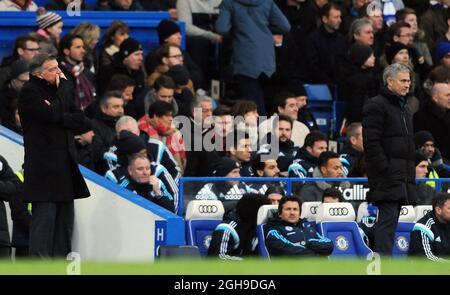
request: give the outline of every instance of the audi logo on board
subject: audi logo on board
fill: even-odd
[[[400,213],[400,215],[404,216],[402,215],[407,215],[409,211],[407,207],[402,207]]]
[[[334,207],[330,208],[329,207],[329,212],[330,216],[345,216],[349,213],[347,208],[343,207],[333,208]]]
[[[218,207],[215,205],[200,205],[198,209],[199,213],[217,213],[218,211]]]

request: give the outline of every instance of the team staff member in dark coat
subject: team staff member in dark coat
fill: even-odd
[[[446,193],[437,193],[433,200],[433,210],[417,221],[411,233],[411,244],[409,250],[409,255],[415,255],[424,256],[433,261],[444,262],[442,261],[450,262],[448,259],[444,259],[443,257],[450,257],[450,194]]]
[[[305,226],[304,220],[300,219],[301,209],[301,201],[295,197],[285,197],[280,200],[278,207],[278,218],[270,219],[265,229],[267,249],[270,255],[277,256],[293,255],[300,256],[325,255],[330,255],[333,250],[333,243],[330,239],[320,236],[316,231],[313,226],[309,225]]]
[[[41,257],[66,256],[71,250],[71,239],[74,217],[74,199],[89,197],[89,191],[77,165],[77,158],[73,132],[71,131],[82,127],[85,118],[81,111],[76,108],[73,102],[73,90],[58,66],[56,58],[47,54],[38,54],[30,64],[31,80],[23,87],[19,100],[19,111],[24,133],[25,160],[24,165],[25,174],[24,191],[24,202],[32,202],[32,219],[30,233],[30,254]]]
[[[20,181],[14,173],[5,158],[0,155],[0,259],[3,258],[10,257],[11,244],[6,216],[6,210],[3,201],[11,201],[18,193],[21,189],[22,185]]]
[[[414,163],[415,155],[412,120],[411,115],[406,105],[407,96],[409,92],[411,83],[410,69],[406,66],[401,64],[392,64],[386,68],[383,74],[384,86],[381,90],[379,95],[369,100],[363,108],[363,144],[366,155],[365,159],[370,190],[367,198],[369,202],[374,202],[379,208],[378,220],[374,227],[374,250],[384,255],[392,255],[394,236],[401,206],[407,204],[415,205],[416,201],[415,180],[415,167]]]

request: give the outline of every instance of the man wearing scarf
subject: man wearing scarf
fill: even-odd
[[[75,103],[79,108],[83,110],[92,103],[95,99],[94,74],[88,69],[84,67],[83,61],[85,54],[84,43],[82,37],[77,35],[69,34],[64,37],[60,42],[60,63],[63,69],[67,74],[66,76],[73,82],[75,90]]]

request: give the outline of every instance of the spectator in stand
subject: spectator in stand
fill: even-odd
[[[432,134],[435,140],[435,144],[439,149],[445,162],[450,159],[450,141],[448,140],[450,137],[450,87],[448,83],[435,83],[431,92],[431,99],[426,102],[425,106],[414,115],[414,131],[427,130]]]
[[[306,137],[304,146],[300,150],[298,154],[298,158],[288,167],[289,177],[298,177],[303,178],[308,177],[312,177],[314,169],[317,167],[320,154],[328,149],[328,140],[325,134],[319,131],[311,131]]]
[[[100,27],[97,25],[85,22],[80,24],[74,28],[70,33],[81,36],[83,40],[84,44],[85,53],[84,60],[85,67],[87,67],[91,72],[95,74],[98,68],[98,56],[95,51],[97,43],[98,43],[100,35]]]
[[[434,144],[435,141],[433,136],[430,132],[425,130],[421,130],[414,134],[414,140],[416,149],[422,152],[426,156],[430,164],[428,168],[430,172],[428,175],[429,178],[440,178],[438,177],[446,178],[450,178],[450,171],[447,171],[445,167],[449,165],[449,163],[443,159],[439,149]],[[435,187],[433,182],[429,186]]]
[[[100,54],[100,67],[104,67],[112,63],[114,54],[119,53],[121,43],[125,40],[129,38],[129,29],[128,25],[124,22],[120,20],[116,20],[109,26],[102,39],[102,50]]]
[[[95,169],[95,163],[94,154],[92,148],[93,139],[95,135],[93,128],[92,122],[86,118],[84,126],[75,132],[74,133],[75,144],[77,151],[77,155],[78,163],[94,171]]]
[[[37,11],[37,15],[36,20],[38,27],[38,31],[31,35],[39,40],[40,53],[47,53],[53,55],[57,55],[58,51],[57,49],[62,31],[63,23],[61,16],[53,12],[48,12],[41,6]]]
[[[353,171],[357,165],[357,161],[363,156],[364,150],[363,144],[362,125],[360,122],[354,122],[347,127],[347,132],[346,134],[347,140],[345,144],[341,155],[340,156],[343,163],[343,167],[344,175],[348,176],[353,175],[356,173]]]
[[[435,194],[434,188],[425,182],[419,181],[416,183],[417,199],[417,205],[432,205],[432,200]],[[415,170],[416,174],[416,178],[427,178],[428,171],[429,167],[429,163],[428,158],[422,151],[416,151],[415,156],[415,164],[416,166]]]
[[[117,121],[123,114],[123,100],[120,92],[115,91],[111,92],[107,92],[100,101],[99,105],[100,107],[98,112],[92,122],[95,135],[92,144],[92,148],[94,155],[94,159],[96,167],[96,172],[103,175],[108,169],[103,162],[104,153],[106,152],[113,143],[115,135],[115,125]]]
[[[38,54],[40,49],[38,41],[35,37],[28,35],[17,37],[15,43],[15,47],[12,55],[4,58],[0,67],[0,88],[3,88],[6,84],[11,78],[11,66],[14,61],[18,60],[22,60],[30,62],[33,57]]]
[[[66,72],[66,77],[72,82],[75,94],[75,105],[82,110],[83,110],[95,101],[95,76],[86,66],[85,68],[84,59],[85,55],[84,42],[81,36],[69,34],[64,36],[60,42],[60,60],[59,60],[62,70]]]
[[[363,9],[363,16],[367,17],[372,23],[373,31],[374,35],[374,39],[372,47],[374,52],[375,57],[378,59],[383,55],[384,47],[388,37],[387,34],[387,27],[383,20],[383,15],[382,11],[380,7],[371,5],[371,3],[367,3]]]
[[[242,260],[246,256],[253,256],[257,255],[257,243],[256,230],[257,214],[260,207],[264,205],[270,204],[270,202],[265,196],[251,193],[252,194],[244,194],[234,207],[225,213],[223,218],[223,222],[217,226],[212,235],[210,246],[208,250],[208,256],[213,256],[225,260]]]
[[[220,13],[216,25],[216,31],[222,35],[226,35],[230,34],[233,41],[233,55],[232,59],[233,67],[233,74],[239,90],[239,95],[240,99],[253,100],[258,106],[258,114],[265,116],[266,114],[264,99],[264,94],[262,86],[262,81],[272,76],[276,69],[275,52],[270,28],[275,28],[284,33],[290,32],[290,25],[288,21],[274,2],[269,0],[263,0],[259,2],[254,2],[246,0],[223,0],[219,7]]]
[[[428,67],[433,66],[433,60],[429,50],[428,46],[425,41],[425,32],[418,27],[417,16],[416,12],[412,9],[407,7],[396,12],[396,18],[397,22],[404,22],[408,23],[411,27],[411,32],[413,35],[414,40],[411,45],[415,50],[419,58],[423,58],[423,60]]]
[[[433,210],[425,215],[422,219],[418,220],[411,233],[411,240],[409,250],[409,255],[425,256],[427,258],[432,261],[439,262],[449,262],[448,258],[450,255],[450,193],[438,193],[433,200]]]
[[[276,156],[272,158],[269,150],[260,149],[252,159],[252,169],[253,175],[251,176],[258,177],[265,177],[276,178],[280,176],[280,171],[278,167]],[[249,186],[254,190],[261,194],[265,194],[269,187],[278,183],[274,182],[265,182],[257,181],[255,182],[251,182]]]
[[[317,233],[313,226],[305,224],[305,220],[300,218],[301,212],[301,201],[295,197],[286,197],[281,199],[278,208],[278,217],[269,220],[265,228],[267,250],[271,256],[303,256],[330,255],[333,250],[333,242],[329,239],[322,236]]]
[[[250,141],[252,150],[257,150],[259,146],[258,129],[258,121],[259,115],[257,111],[257,106],[254,102],[246,100],[239,100],[234,103],[232,109],[232,113],[235,118],[236,128],[241,131],[249,134]]]
[[[121,74],[117,74],[112,77],[108,86],[106,90],[107,92],[112,91],[118,91],[122,93],[122,97],[124,104],[124,114],[130,116],[134,118],[137,117],[139,112],[135,108],[137,107],[132,102],[134,99],[133,95],[135,87],[135,81],[131,78],[125,75]]]
[[[446,14],[447,10],[446,5],[450,5],[450,0],[430,0],[428,9],[420,16],[419,21],[420,28],[426,33],[424,38],[431,52],[434,52],[435,45],[438,40],[444,38],[447,31]]]
[[[139,0],[139,2],[145,11],[168,11],[170,15],[171,18],[175,20],[177,19],[176,2],[175,0],[155,0],[151,1],[145,0]]]
[[[436,64],[439,64],[444,66],[448,68],[450,68],[450,42],[446,41],[442,42],[441,42],[436,45]]]
[[[283,197],[286,197],[284,189],[281,185],[276,185],[272,186],[269,186],[265,193],[265,196],[270,200],[272,205],[278,205],[280,201]]]
[[[83,0],[51,0],[45,4],[45,8],[48,10],[61,11],[66,11],[69,7],[69,10],[80,9],[84,11],[87,10],[91,10],[91,7]]]
[[[344,201],[342,193],[338,188],[332,187],[324,190],[321,201],[323,203],[337,203],[342,202]]]
[[[158,25],[157,30],[160,47],[166,44],[172,44],[178,46],[183,56],[181,64],[183,64],[188,70],[194,84],[195,90],[204,86],[203,75],[202,71],[186,51],[181,51],[182,39],[180,28],[174,21],[168,20],[162,20]],[[160,64],[164,64],[171,65],[170,62],[176,62],[180,59],[177,52],[173,53],[169,52],[168,55],[163,54],[164,57],[167,57],[167,61],[161,60],[161,57],[157,54],[158,48],[148,54],[145,61],[145,66],[148,74],[153,73]],[[173,51],[176,49],[170,49]]]
[[[267,120],[263,122],[259,125],[259,136],[262,138],[268,133],[273,131],[275,118],[279,115],[285,115],[291,118],[293,122],[292,131],[292,135],[291,139],[294,143],[295,146],[302,147],[309,130],[307,126],[301,122],[297,121],[298,116],[297,97],[292,93],[284,91],[280,93],[275,97],[275,101],[274,105],[277,112]]]
[[[137,0],[108,0],[106,3],[101,6],[97,6],[97,10],[104,11],[142,11],[143,9],[139,1]]]
[[[339,6],[333,3],[329,3],[322,7],[320,11],[320,17],[322,24],[319,29],[308,36],[308,41],[306,44],[306,55],[310,73],[309,80],[312,83],[319,83],[334,84],[336,81],[334,75],[334,70],[337,64],[337,57],[345,55],[348,47],[345,37],[338,32],[341,24],[341,10]],[[330,52],[330,48],[334,48],[332,52]]]
[[[186,150],[184,141],[179,130],[173,126],[173,105],[164,101],[157,101],[150,105],[148,110],[148,114],[140,118],[138,122],[140,130],[146,133],[148,137],[157,139],[163,142],[167,147],[177,162],[179,167],[184,171],[186,164]]]
[[[249,134],[238,130],[234,128],[233,132],[228,133],[226,140],[226,150],[227,156],[240,164],[241,168],[241,176],[249,177],[252,176],[251,165],[251,157],[252,149]]]
[[[357,43],[371,47],[373,46],[374,42],[374,32],[373,25],[370,19],[366,18],[359,18],[354,21],[351,25],[350,31],[349,33],[350,39],[350,43],[352,44]]]
[[[38,10],[38,7],[34,1],[26,0],[4,0],[0,1],[0,11],[34,11]]]

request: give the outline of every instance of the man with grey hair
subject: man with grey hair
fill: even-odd
[[[347,138],[342,154],[340,155],[343,166],[343,171],[346,176],[362,177],[364,175],[354,175],[355,171],[353,170],[363,155],[364,151],[362,133],[362,124],[359,122],[352,122],[347,128],[346,136]]]
[[[431,94],[431,99],[426,102],[424,107],[414,115],[414,128],[415,132],[422,130],[427,130],[432,134],[435,140],[435,144],[439,149],[445,161],[450,160],[450,140],[449,142],[450,134],[450,87],[448,83],[437,83],[432,87]]]
[[[373,45],[374,41],[374,31],[372,22],[370,19],[363,17],[365,18],[356,19],[351,25],[349,34],[351,39],[351,43],[358,42],[369,47]]]
[[[365,154],[365,160],[370,190],[367,195],[367,200],[378,206],[379,210],[378,219],[374,227],[374,250],[383,255],[392,255],[394,236],[398,221],[401,205],[416,204],[415,175],[415,150],[413,138],[413,128],[411,114],[407,106],[407,96],[409,92],[411,83],[411,72],[407,66],[400,64],[392,64],[385,69],[383,75],[383,85],[379,95],[369,100],[363,108],[363,143]]]
[[[31,255],[44,258],[53,257],[64,257],[71,252],[71,241],[73,229],[74,213],[74,199],[89,197],[89,191],[78,166],[73,131],[83,127],[85,120],[85,116],[74,104],[74,91],[59,67],[55,56],[44,54],[38,54],[32,60],[29,66],[31,77],[22,89],[19,99],[19,110],[23,131],[23,136],[25,152],[24,167],[26,172],[24,186],[24,201],[32,204],[32,215],[29,246]]]

